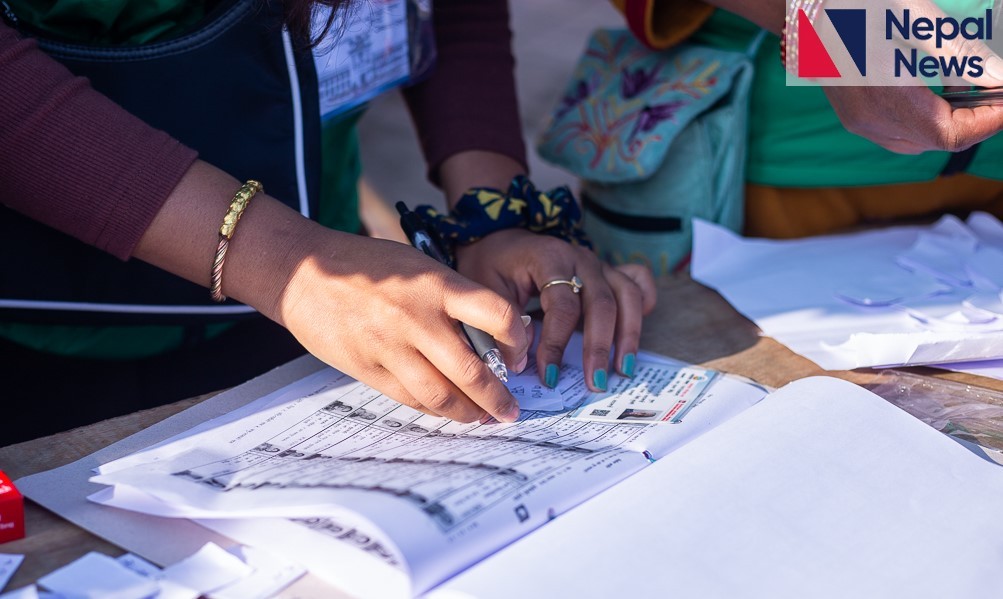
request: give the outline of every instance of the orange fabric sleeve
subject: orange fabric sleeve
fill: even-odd
[[[695,33],[713,13],[714,7],[699,0],[611,0],[614,7],[624,15],[628,26],[638,39],[652,49],[659,50],[668,48],[680,43]]]

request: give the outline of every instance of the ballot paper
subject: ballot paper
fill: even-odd
[[[633,402],[650,393],[687,404],[665,423],[593,422],[577,420],[572,410],[559,413],[524,411],[517,423],[464,424],[426,415],[398,403],[333,369],[323,369],[242,408],[149,448],[101,466],[93,481],[108,486],[92,498],[98,503],[166,517],[191,519],[238,542],[276,552],[353,595],[373,597],[407,597],[426,590],[492,552],[540,526],[755,404],[766,392],[745,382],[642,353],[638,358],[638,376],[631,382],[611,376],[611,397]],[[593,395],[584,384],[584,371],[571,358],[562,370],[560,388],[565,405],[588,405]],[[581,356],[581,338],[577,335],[567,355]]]
[[[851,234],[782,241],[742,238],[724,228],[699,220],[694,223],[693,278],[721,293],[738,311],[756,323],[764,333],[827,369],[949,363],[1003,358],[1003,263],[1003,225],[991,215],[975,213],[965,223],[950,215],[927,227],[897,227]]]

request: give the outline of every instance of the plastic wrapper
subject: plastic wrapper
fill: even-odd
[[[886,370],[881,372],[873,383],[864,386],[874,393],[938,430],[952,436],[1003,453],[1003,392],[983,388],[962,383],[894,370]]]

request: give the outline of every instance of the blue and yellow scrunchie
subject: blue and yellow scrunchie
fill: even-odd
[[[571,243],[591,249],[592,245],[582,229],[581,224],[582,213],[570,189],[564,186],[545,192],[539,192],[527,177],[520,175],[513,178],[507,193],[494,188],[472,188],[465,193],[449,214],[442,215],[429,205],[418,206],[415,210],[437,233],[452,255],[456,245],[470,244],[494,232],[506,229],[523,228],[533,232],[555,236]]]

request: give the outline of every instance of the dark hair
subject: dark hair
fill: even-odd
[[[351,0],[283,0],[286,24],[293,38],[301,43],[305,43],[312,47],[320,41],[328,32],[332,26],[337,15]],[[323,29],[316,37],[311,37],[311,30],[312,18],[316,5],[328,6],[333,8]]]

